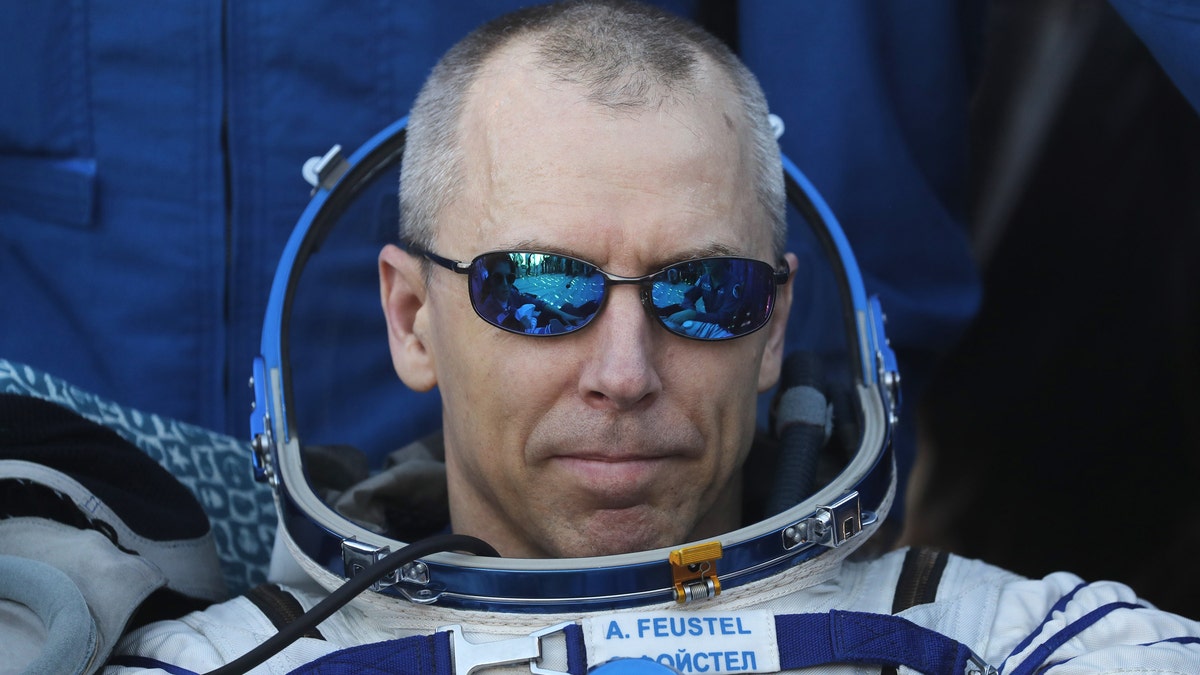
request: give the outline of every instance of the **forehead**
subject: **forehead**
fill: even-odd
[[[689,85],[672,91],[652,92],[647,105],[634,108],[604,106],[588,100],[584,88],[561,81],[534,66],[533,48],[525,43],[506,46],[490,60],[472,87],[459,125],[463,156],[463,186],[452,218],[443,220],[439,240],[448,235],[475,249],[460,254],[520,245],[562,249],[603,264],[619,252],[647,254],[649,248],[666,258],[691,253],[677,248],[735,251],[757,256],[769,255],[770,228],[755,196],[750,149],[737,98],[723,75],[704,65]]]

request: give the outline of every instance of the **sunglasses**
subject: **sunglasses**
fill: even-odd
[[[736,257],[713,257],[681,261],[646,276],[628,277],[611,274],[588,262],[561,254],[530,251],[500,251],[485,253],[468,262],[448,259],[407,241],[400,247],[414,255],[420,255],[438,265],[468,277],[469,296],[475,312],[488,324],[512,333],[537,336],[566,334],[587,326],[598,314],[612,285],[638,284],[643,307],[669,332],[688,338],[714,341],[741,337],[762,328],[771,317],[778,285],[786,283],[791,273],[785,261],[777,269],[760,260]]]

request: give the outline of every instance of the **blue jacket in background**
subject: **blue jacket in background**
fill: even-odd
[[[30,364],[126,405],[245,438],[251,395],[246,383],[259,344],[265,304],[280,252],[310,193],[299,172],[304,161],[337,143],[350,150],[404,114],[436,58],[472,28],[522,2],[348,2],[338,1],[160,2],[153,0],[63,0],[0,5],[0,224],[0,357]],[[975,312],[980,288],[968,253],[965,219],[967,112],[983,24],[976,3],[881,3],[862,0],[831,2],[745,2],[737,10],[736,42],[748,66],[759,76],[773,109],[788,124],[782,147],[816,185],[839,217],[864,269],[868,291],[881,296],[906,383],[905,429],[913,430],[915,390]],[[355,444],[387,447],[438,425],[436,396],[407,393],[390,369],[383,333],[354,336],[363,346],[353,364],[299,363],[311,376],[353,382],[355,395],[314,406],[301,422],[315,439],[339,436]],[[331,286],[328,293],[373,323],[380,312],[372,265],[359,294]],[[812,330],[795,311],[789,344],[798,344]],[[912,459],[912,432],[900,435],[902,467]],[[694,15],[704,2],[658,3]],[[383,399],[396,414],[364,414]]]

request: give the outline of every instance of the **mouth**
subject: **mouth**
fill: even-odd
[[[591,495],[606,508],[628,508],[645,502],[657,492],[661,492],[665,483],[679,475],[681,457],[677,455],[661,454],[651,455],[614,453],[558,455],[550,459],[555,473],[581,493]]]
[[[634,509],[666,500],[687,490],[683,485],[706,478],[710,453],[699,425],[673,415],[611,415],[579,414],[577,410],[568,419],[548,416],[531,437],[527,450],[526,461],[538,467],[537,475],[547,490],[568,492],[589,509]]]

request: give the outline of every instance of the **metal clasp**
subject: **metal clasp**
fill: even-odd
[[[389,547],[378,547],[350,539],[342,540],[342,552],[344,575],[347,580],[352,579],[376,562],[384,558],[390,551]],[[373,583],[369,589],[376,592],[396,584],[400,581],[400,569],[391,571],[381,579]]]
[[[453,665],[455,675],[469,675],[480,667],[511,664],[527,662],[531,673],[538,675],[570,675],[564,672],[545,669],[537,664],[541,658],[541,642],[544,637],[564,630],[574,622],[565,622],[533,632],[527,636],[482,643],[473,643],[466,639],[461,625],[441,626],[438,631],[450,632]]]
[[[877,296],[871,296],[870,303],[871,329],[874,335],[875,351],[874,355],[876,371],[885,399],[889,421],[894,426],[898,424],[901,404],[901,378],[896,357],[885,332],[886,319]]]
[[[998,675],[999,671],[973,652],[969,652],[968,661],[966,665],[964,675]]]
[[[828,506],[818,506],[815,514],[783,530],[784,547],[789,550],[803,544],[818,544],[834,548],[861,533],[863,527],[875,522],[875,513],[861,511],[859,493],[853,490]]]
[[[331,190],[350,167],[349,162],[345,159],[340,145],[334,145],[326,154],[320,157],[309,158],[302,167],[302,176],[313,188],[313,194],[322,189]]]
[[[419,559],[404,564],[397,569],[392,569],[384,576],[370,586],[370,590],[378,592],[392,587],[410,601],[419,604],[434,604],[440,599],[444,586],[433,582],[428,566]],[[378,547],[351,539],[347,539],[342,541],[342,552],[344,575],[347,580],[352,579],[373,564],[387,556],[390,552],[389,547]]]
[[[720,594],[721,586],[716,571],[716,561],[722,557],[723,553],[720,542],[710,542],[672,551],[667,558],[671,566],[676,601],[681,604],[700,599],[708,599]]]
[[[249,383],[253,393],[250,421],[252,439],[251,443],[253,476],[257,482],[264,482],[274,487],[279,484],[272,458],[273,441],[271,427],[270,404],[268,392],[268,379],[265,362],[261,355],[254,359],[252,373]]]

